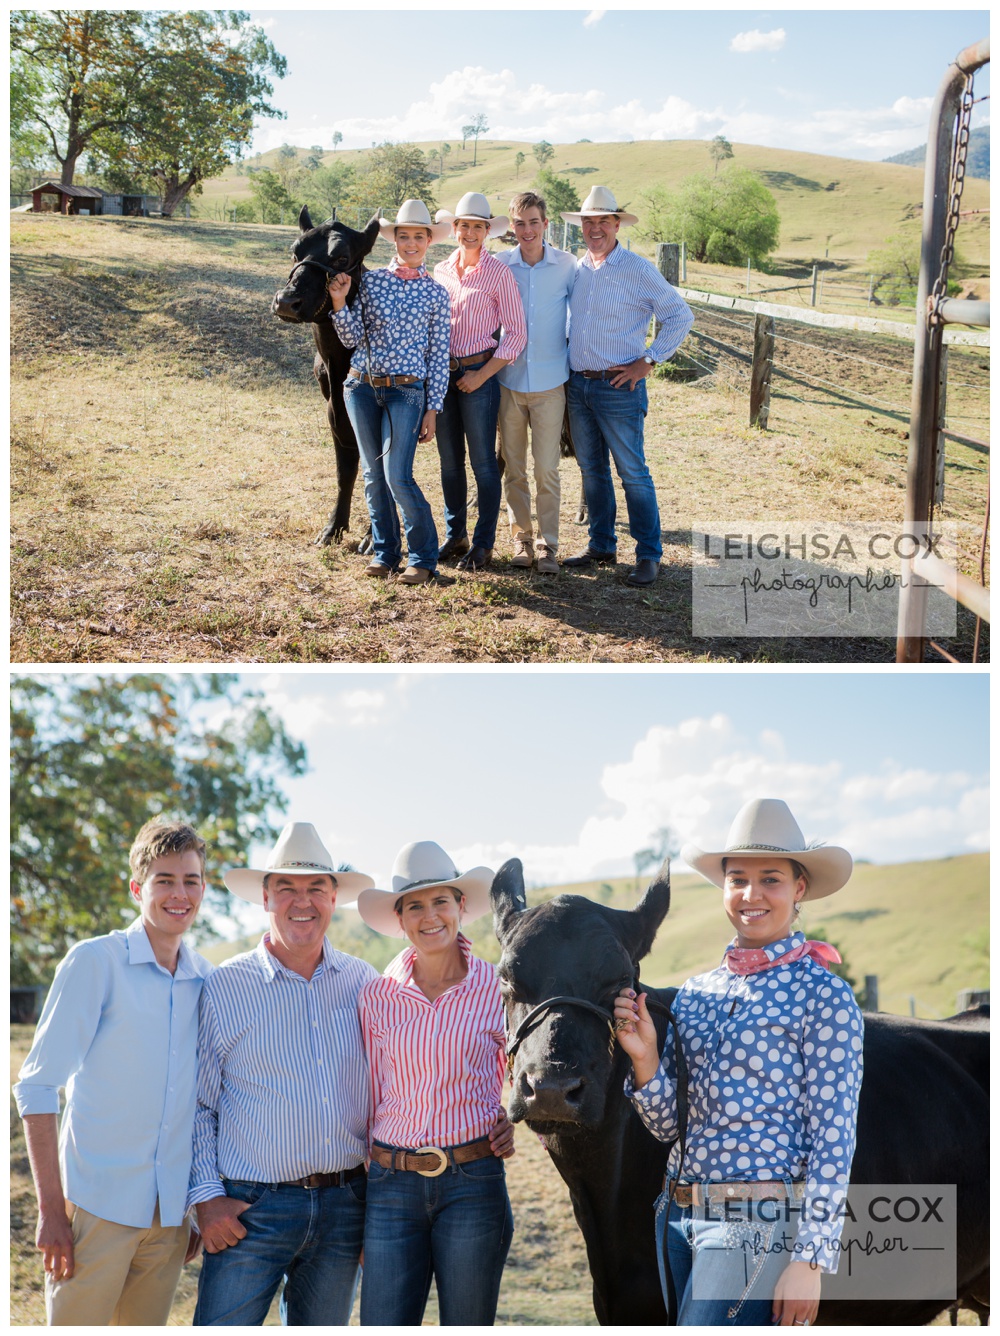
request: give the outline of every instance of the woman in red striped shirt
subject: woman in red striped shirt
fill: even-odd
[[[451,301],[451,375],[444,405],[437,418],[436,429],[448,536],[438,559],[460,557],[460,568],[479,570],[491,561],[501,497],[501,486],[496,454],[496,434],[501,390],[495,373],[519,356],[526,346],[527,338],[523,306],[517,284],[508,266],[483,248],[486,240],[503,234],[510,225],[507,216],[493,217],[485,195],[470,191],[459,201],[454,215],[442,210],[436,214],[436,221],[450,220],[459,244],[453,256],[435,266],[434,279],[448,290]],[[467,530],[466,441],[477,488],[478,517],[470,548]]]
[[[359,1018],[369,1064],[372,1104],[361,1304],[361,1325],[421,1325],[432,1277],[436,1280],[441,1325],[493,1325],[501,1277],[514,1229],[501,1158],[513,1153],[512,1131],[500,1101],[505,1065],[503,1010],[495,967],[474,956],[460,924],[489,910],[492,870],[480,866],[460,875],[443,849],[429,840],[405,846],[394,863],[391,892],[372,888],[359,895],[358,910],[367,924],[384,935],[409,938],[409,945],[359,994]]]

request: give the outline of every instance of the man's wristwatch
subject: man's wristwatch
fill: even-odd
[[[643,360],[651,367],[655,367],[656,363],[654,359],[648,354],[643,354]]]

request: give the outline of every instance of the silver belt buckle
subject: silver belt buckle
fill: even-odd
[[[440,1148],[433,1146],[426,1146],[416,1150],[414,1153],[420,1155],[429,1154],[433,1153],[439,1156],[441,1162],[439,1166],[430,1170],[417,1170],[418,1174],[425,1177],[437,1177],[444,1173],[448,1166],[448,1160],[447,1153]]]

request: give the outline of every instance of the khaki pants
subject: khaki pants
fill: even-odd
[[[560,459],[560,442],[565,406],[565,387],[561,385],[550,390],[539,392],[520,392],[501,387],[499,426],[504,464],[503,486],[513,538],[531,545],[532,539],[531,501],[527,477],[528,430],[530,426],[536,495],[536,509],[540,539],[554,551],[558,546],[560,495],[559,463]]]
[[[109,1222],[78,1207],[71,1207],[74,1248],[74,1277],[53,1282],[46,1275],[46,1308],[48,1325],[95,1326],[112,1325],[135,1326],[166,1325],[188,1242],[190,1226],[161,1227],[158,1204],[150,1228],[134,1228]]]

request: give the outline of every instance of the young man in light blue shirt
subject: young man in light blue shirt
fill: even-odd
[[[205,844],[190,826],[158,820],[143,825],[130,851],[130,892],[141,914],[129,928],[74,944],[57,971],[14,1093],[23,1122],[39,1207],[36,1242],[44,1257],[48,1325],[165,1325],[182,1265],[197,1249],[197,1240],[184,1217],[195,1107],[198,1004],[210,964],[181,941],[203,899]],[[60,1087],[67,1088],[61,1130],[58,1125]]]
[[[577,265],[572,255],[545,244],[546,200],[530,191],[512,198],[508,211],[518,243],[511,252],[497,256],[508,264],[517,283],[524,308],[528,341],[524,352],[497,374],[501,387],[499,427],[504,465],[504,491],[514,546],[513,566],[530,568],[534,559],[541,574],[557,574],[560,495],[560,443],[565,407],[565,384],[569,375],[567,331],[568,302],[576,279]],[[538,535],[533,551],[531,500],[527,476],[528,427],[535,474]]]

